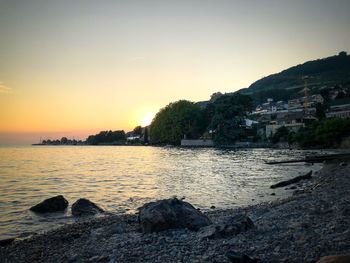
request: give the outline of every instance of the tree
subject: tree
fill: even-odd
[[[140,126],[136,126],[133,130],[133,134],[136,135],[137,135],[141,136],[142,134],[142,127]]]
[[[316,117],[319,119],[321,119],[325,118],[326,114],[325,116],[325,111],[326,107],[322,104],[321,103],[317,103],[316,106]]]
[[[295,136],[295,140],[300,146],[305,147],[336,147],[341,141],[344,137],[350,136],[350,119],[331,118],[329,119],[323,119],[319,121],[313,123],[309,126],[305,128],[300,130]]]
[[[212,103],[216,101],[219,97],[223,96],[224,95],[220,92],[216,92],[212,94],[210,98],[210,102]]]
[[[236,93],[233,94],[227,94],[223,95],[216,99],[213,103],[209,103],[205,111],[205,119],[208,125],[208,128],[216,131],[215,141],[219,144],[230,144],[245,137],[244,130],[245,123],[244,119],[247,113],[253,109],[252,99],[249,96]]]
[[[203,119],[203,113],[200,107],[194,103],[189,101],[183,100],[171,103],[157,113],[150,126],[150,135],[152,143],[158,144],[163,143],[167,143],[177,145],[179,145],[183,137],[194,139],[199,138],[205,130],[205,125]]]
[[[95,135],[91,135],[87,138],[86,142],[91,145],[106,144],[120,144],[125,142],[126,138],[124,130],[110,131],[112,130],[108,131],[102,131],[99,133]]]
[[[275,134],[273,135],[271,139],[272,143],[277,143],[281,141],[288,141],[289,137],[289,129],[284,126],[282,126],[277,129]]]

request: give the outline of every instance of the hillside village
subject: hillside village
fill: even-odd
[[[293,67],[276,74],[265,77],[252,84],[246,89],[239,90],[238,93],[250,96],[253,100],[255,107],[244,115],[245,122],[240,125],[245,127],[243,127],[239,142],[235,145],[240,145],[243,141],[245,146],[253,142],[273,142],[273,138],[277,131],[282,128],[289,133],[297,133],[316,122],[325,119],[337,118],[346,119],[350,119],[350,56],[344,51],[337,55],[304,63]],[[223,95],[232,95],[236,93],[222,94],[218,92],[212,95],[210,100],[197,103],[203,108],[214,102]]]
[[[307,82],[305,80],[305,86],[303,90],[304,96],[299,97],[287,100],[282,100],[276,101],[272,98],[268,98],[264,103],[257,105],[253,111],[245,113],[245,123],[242,125],[243,135],[241,140],[234,145],[237,146],[249,146],[258,145],[257,142],[271,142],[271,139],[280,128],[284,127],[290,132],[297,133],[300,129],[305,127],[313,122],[323,118],[350,118],[350,89],[341,85],[329,86],[322,87],[323,92],[323,96],[319,93],[309,95],[310,90],[307,86]],[[206,102],[197,103],[204,108],[224,94],[218,93],[213,94],[210,101]],[[211,133],[217,132],[212,129]]]
[[[335,117],[338,118],[350,118],[350,95],[349,90],[338,86],[336,87],[331,87],[331,96],[325,98],[320,94],[308,95],[308,88],[305,86],[305,96],[294,99],[291,99],[287,101],[276,101],[272,98],[267,99],[265,103],[257,106],[254,111],[247,115],[258,122],[254,124],[261,124],[258,126],[266,126],[259,129],[258,132],[261,137],[266,138],[272,137],[280,127],[284,126],[291,131],[297,132],[301,127],[305,127],[305,125],[322,117],[331,118]],[[337,99],[340,93],[344,97],[341,99]],[[329,106],[325,104],[329,102]]]

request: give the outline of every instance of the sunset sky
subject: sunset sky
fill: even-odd
[[[114,0],[69,0],[0,0],[0,144],[37,142],[41,138],[68,136],[83,139],[88,135],[103,130],[131,129],[140,124],[170,102],[182,99],[194,101],[207,100],[213,92],[230,92],[246,87],[259,78],[309,60],[334,55],[343,50],[350,52],[350,1],[296,0],[245,1],[167,0],[152,1]]]

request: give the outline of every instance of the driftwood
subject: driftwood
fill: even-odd
[[[343,153],[339,154],[335,154],[321,155],[317,156],[307,157],[304,159],[288,160],[282,161],[278,161],[266,162],[266,164],[276,164],[295,163],[305,162],[308,163],[321,163],[325,161],[337,160],[337,159],[341,160],[350,158],[350,153]]]
[[[307,179],[311,179],[312,178],[311,174],[312,176],[312,171],[311,171],[306,174],[301,176],[298,176],[292,179],[285,181],[280,182],[276,184],[270,186],[270,188],[274,189],[275,188],[282,187],[299,182],[299,181]]]

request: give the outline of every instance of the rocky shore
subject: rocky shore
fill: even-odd
[[[191,231],[186,228],[165,230],[160,232],[148,233],[143,233],[137,215],[109,216],[87,220],[83,219],[78,223],[71,224],[24,240],[18,240],[0,247],[0,262],[130,262],[270,262],[315,262],[322,256],[333,254],[350,253],[350,162],[324,164],[324,168],[308,180],[293,185],[294,192],[293,196],[285,199],[277,199],[272,202],[230,210],[216,210],[204,213],[216,227],[206,226],[196,231]],[[227,228],[226,225],[229,218],[244,215],[249,221],[243,229]],[[236,254],[248,255],[252,260],[243,257],[240,261],[234,258]]]

